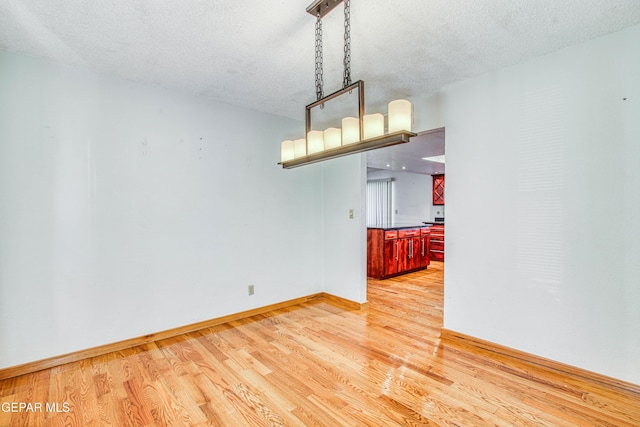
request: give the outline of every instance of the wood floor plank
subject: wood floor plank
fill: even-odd
[[[213,425],[219,426],[233,425],[241,416],[237,411],[235,407],[226,397],[224,391],[216,387],[206,375],[199,374],[194,377],[194,382],[205,398],[207,403],[200,406],[202,412]]]
[[[439,340],[443,313],[443,263],[435,262],[426,270],[385,280],[368,280],[368,306],[358,311],[317,299],[177,336],[18,377],[0,381],[0,404],[9,405],[24,402],[53,402],[70,404],[70,412],[0,412],[0,426],[392,426],[640,426],[640,396],[635,392],[555,371],[466,343]]]

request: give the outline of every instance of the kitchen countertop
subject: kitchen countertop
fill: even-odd
[[[381,225],[369,226],[366,228],[373,229],[379,229],[386,230],[401,229],[418,228],[427,227],[433,225],[444,225],[444,222],[424,222],[419,224],[406,224],[400,223]]]

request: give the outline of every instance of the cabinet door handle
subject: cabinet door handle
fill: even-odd
[[[409,240],[409,258],[413,258],[413,240]]]
[[[425,241],[423,237],[421,240],[421,256],[424,257],[425,255]]]
[[[395,258],[397,262],[399,258],[399,249],[398,245],[399,243],[397,240],[395,243],[395,244],[396,253]]]

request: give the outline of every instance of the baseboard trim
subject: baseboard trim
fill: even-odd
[[[347,310],[359,310],[364,309],[368,307],[368,302],[360,303],[330,294],[326,293],[322,293],[321,296],[324,301],[331,304]]]
[[[367,303],[359,303],[337,296],[322,292],[240,312],[167,330],[121,341],[48,358],[11,367],[0,369],[0,380],[3,380],[74,362],[81,360],[131,348],[141,345],[204,329],[229,322],[243,319],[260,314],[310,302],[325,302],[338,307],[349,310],[358,310],[366,307]]]
[[[577,378],[618,390],[626,392],[640,395],[640,385],[635,384],[566,364],[549,359],[488,341],[479,338],[443,328],[440,335],[441,340],[467,345],[482,349],[514,359],[555,371],[565,375]]]

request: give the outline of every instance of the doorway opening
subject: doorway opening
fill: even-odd
[[[367,188],[365,196],[367,208],[367,299],[369,295],[369,285],[372,280],[389,280],[390,276],[396,280],[421,281],[423,276],[434,279],[444,288],[443,272],[445,207],[444,201],[445,151],[445,128],[440,128],[421,132],[408,143],[371,151],[366,154],[367,164]],[[422,234],[409,243],[404,242],[402,230],[414,230]],[[385,193],[379,192],[384,195],[376,198],[375,188],[381,187],[380,183],[384,183]],[[429,254],[428,259],[424,260],[425,246]],[[424,258],[419,262],[414,259],[418,254]],[[395,262],[400,267],[405,266],[406,270],[392,266]],[[396,244],[385,240],[397,238]],[[403,262],[403,257],[410,257],[409,262]],[[378,206],[381,201],[385,203],[384,207]],[[425,241],[425,229],[429,230]],[[380,211],[388,214],[379,215]]]
[[[367,152],[367,181],[394,178],[391,201],[392,205],[391,219],[389,223],[393,225],[402,224],[420,224],[424,222],[434,222],[436,218],[445,218],[445,204],[433,204],[433,175],[445,175],[445,128],[439,128],[418,133],[416,137],[411,138],[409,143],[397,145]]]

